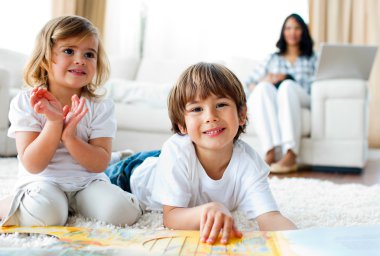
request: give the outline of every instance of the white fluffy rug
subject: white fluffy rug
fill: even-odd
[[[380,224],[380,185],[367,186],[352,184],[338,185],[330,182],[313,179],[287,178],[272,178],[270,182],[272,190],[282,213],[294,222],[299,228],[320,227],[347,226],[366,224]],[[0,247],[39,247],[53,243],[55,239],[41,235],[26,236],[18,234],[0,235]],[[0,158],[0,198],[10,192],[17,177],[17,162],[16,158]],[[163,228],[162,223],[162,215],[159,213],[146,213],[132,228],[144,229],[149,228],[159,229]],[[70,218],[68,225],[72,226],[95,227],[104,227],[115,228],[115,227],[91,220],[87,220],[78,216]],[[256,222],[247,220],[242,214],[235,212],[234,215],[238,226],[243,230],[257,230]]]

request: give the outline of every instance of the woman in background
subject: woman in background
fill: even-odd
[[[316,56],[313,50],[313,41],[311,37],[307,26],[302,18],[297,14],[291,14],[284,21],[279,39],[276,45],[279,51],[271,54],[257,70],[252,74],[247,83],[250,94],[248,101],[248,108],[251,121],[253,121],[255,129],[261,142],[262,148],[265,153],[265,160],[273,173],[284,173],[298,170],[297,161],[297,156],[299,152],[301,133],[301,108],[306,107],[310,108],[310,91],[316,67]],[[276,147],[280,147],[282,154],[282,158],[276,162]]]

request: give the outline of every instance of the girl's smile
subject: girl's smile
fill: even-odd
[[[74,75],[83,76],[81,75],[86,75],[86,72],[84,70],[80,69],[71,69],[68,71]]]

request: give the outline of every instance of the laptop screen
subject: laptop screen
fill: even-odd
[[[316,80],[335,79],[357,79],[368,80],[370,75],[373,64],[376,54],[377,46],[361,45],[335,44],[322,44],[319,59],[318,66],[317,64]]]

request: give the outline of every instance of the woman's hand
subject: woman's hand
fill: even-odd
[[[67,115],[66,118],[63,132],[61,137],[62,141],[65,141],[76,137],[76,129],[78,124],[86,114],[88,110],[85,106],[85,100],[86,100],[83,96],[79,101],[79,97],[77,95],[73,95],[72,98],[72,105],[70,111]]]
[[[256,85],[257,84],[251,83],[250,82],[247,86],[249,91],[251,92],[255,89]]]
[[[269,82],[274,85],[274,84],[278,84],[277,83],[282,81],[285,80],[286,76],[286,74],[280,74],[268,73],[263,80]]]
[[[242,232],[238,230],[235,224],[232,216],[230,212],[226,207],[219,203],[214,202],[203,205],[201,213],[200,230],[201,242],[206,242],[212,244],[217,240],[220,233],[222,233],[221,240],[221,244],[227,244],[231,234],[238,238],[242,237]]]

